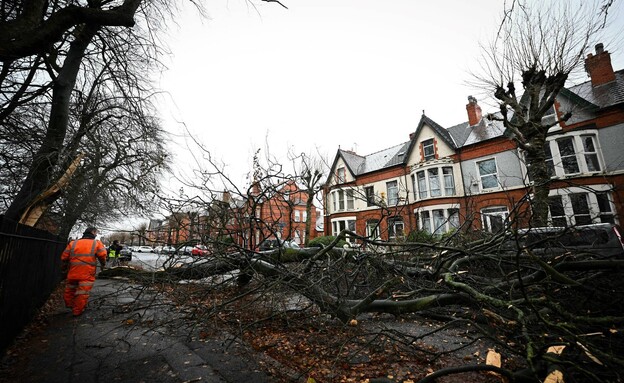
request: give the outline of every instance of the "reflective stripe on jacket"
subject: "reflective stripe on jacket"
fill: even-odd
[[[85,238],[73,241],[66,247],[66,248],[62,255],[62,261],[69,261],[69,272],[67,278],[70,279],[86,279],[93,278],[95,275],[98,258],[103,262],[105,261],[107,252],[105,247],[99,240]]]

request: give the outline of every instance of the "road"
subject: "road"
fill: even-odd
[[[180,263],[189,263],[194,261],[193,257],[185,255],[178,255],[162,254],[138,252],[133,252],[132,260],[130,264],[141,268],[145,270],[156,270],[161,268],[164,266],[171,266]]]

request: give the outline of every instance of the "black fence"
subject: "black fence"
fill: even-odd
[[[25,326],[30,322],[37,311],[46,301],[61,279],[61,263],[60,256],[68,241],[48,232],[19,224],[0,215],[0,352],[4,351]]]

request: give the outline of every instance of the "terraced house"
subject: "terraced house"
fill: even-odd
[[[384,240],[395,240],[414,230],[441,234],[457,229],[497,231],[512,223],[520,227],[527,225],[530,208],[527,202],[530,181],[522,152],[508,136],[502,123],[483,114],[475,98],[469,97],[466,106],[468,121],[455,126],[443,127],[424,114],[407,141],[369,155],[360,155],[352,151],[338,150],[325,186],[325,233],[335,235],[343,229],[349,229],[361,235]],[[552,179],[549,195],[549,221],[554,226],[580,225],[603,222],[620,223],[624,213],[624,70],[614,72],[608,52],[599,43],[595,53],[587,56],[585,63],[590,80],[560,92],[551,115],[572,111],[572,119],[550,128],[545,149],[547,163]]]

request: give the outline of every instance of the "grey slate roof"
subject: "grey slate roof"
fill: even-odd
[[[341,155],[347,166],[355,176],[376,171],[404,163],[408,154],[407,151],[410,143],[409,141],[365,156],[361,156],[349,151],[339,150],[339,155]]]
[[[619,104],[624,103],[624,70],[615,72],[615,81],[594,87],[592,86],[591,81],[588,81],[578,85],[569,88],[568,91],[573,93],[602,109]]]

